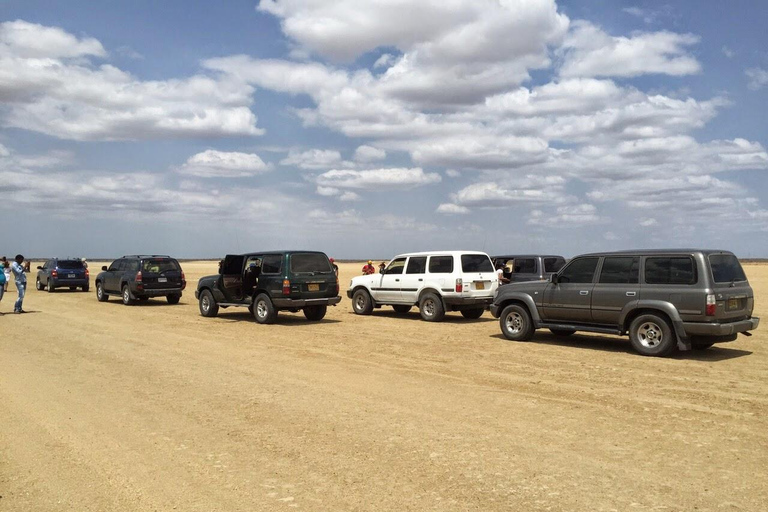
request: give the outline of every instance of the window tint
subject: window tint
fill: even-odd
[[[140,261],[136,260],[124,260],[123,266],[122,270],[133,272],[135,272],[139,271],[140,265]]]
[[[710,265],[712,270],[713,279],[717,283],[728,283],[736,281],[746,281],[747,279],[739,262],[735,255],[731,254],[713,254],[709,256]]]
[[[493,264],[488,256],[483,254],[466,254],[461,256],[462,270],[464,272],[494,272]]]
[[[243,267],[244,257],[239,255],[227,255],[224,260],[221,266],[221,274],[226,275],[230,275],[239,274],[243,271]]]
[[[392,261],[386,269],[385,268],[384,274],[402,274],[404,269],[405,265],[406,258],[400,258]]]
[[[120,259],[113,262],[110,266],[108,270],[109,271],[117,271],[122,270],[124,260]]]
[[[170,271],[180,271],[179,265],[175,260],[167,258],[155,258],[142,261],[142,272],[151,273],[164,273]],[[135,265],[134,261],[133,265]]]
[[[547,273],[553,273],[557,272],[564,266],[566,262],[564,258],[560,257],[552,257],[543,259],[544,265],[544,271]]]
[[[327,256],[322,253],[295,253],[290,255],[290,265],[292,273],[332,272],[332,270],[330,262]]]
[[[649,284],[695,284],[697,280],[697,276],[694,262],[691,257],[684,256],[680,257],[650,257],[645,260],[645,282]]]
[[[283,257],[279,254],[274,254],[270,255],[265,255],[261,263],[261,274],[277,274],[281,273],[282,267],[282,263]],[[292,266],[293,269],[293,263]]]
[[[453,256],[432,256],[429,260],[429,273],[453,273]]]
[[[421,257],[410,257],[406,271],[406,274],[422,274],[426,272],[426,268],[427,256]]]
[[[58,268],[63,269],[83,269],[83,264],[81,260],[59,260],[58,264]]]
[[[571,262],[562,272],[559,276],[558,281],[564,283],[591,283],[593,278],[598,261],[598,257],[590,257],[586,258],[581,258],[573,260]]]
[[[531,258],[516,258],[514,261],[514,273],[527,273],[531,274],[536,272],[536,263],[535,259]]]
[[[600,283],[615,284],[634,284],[639,282],[639,257],[605,257],[599,280]]]

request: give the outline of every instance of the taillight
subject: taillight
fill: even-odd
[[[56,269],[53,269],[51,272],[51,277],[55,277],[54,278],[58,277],[58,273]]]
[[[137,288],[141,289],[143,288],[142,275],[141,271],[140,271],[136,273],[135,280],[137,287]]]
[[[286,279],[283,282],[282,291],[283,295],[290,295],[291,289],[291,285],[290,280]]]
[[[182,286],[182,290],[185,289],[186,285],[186,281],[184,272],[182,270],[181,276]]]
[[[716,299],[714,294],[708,294],[706,297],[706,316],[715,316],[716,310]]]
[[[85,272],[85,277],[88,278],[89,278],[89,271],[86,267]]]
[[[459,293],[463,291],[463,281],[461,278],[457,278],[455,284],[455,290],[458,294]]]

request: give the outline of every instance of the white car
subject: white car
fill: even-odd
[[[374,308],[390,304],[397,313],[407,313],[414,305],[418,306],[423,319],[427,321],[441,321],[447,311],[460,311],[465,318],[478,319],[491,303],[498,285],[498,278],[487,253],[472,251],[434,251],[398,255],[392,259],[382,273],[354,277],[346,294],[352,301],[354,313],[365,315],[370,314]]]

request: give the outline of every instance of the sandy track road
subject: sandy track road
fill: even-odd
[[[346,297],[321,323],[310,323],[300,314],[280,314],[278,325],[258,326],[245,310],[224,309],[217,319],[201,318],[192,292],[199,277],[215,271],[215,262],[184,263],[190,286],[178,306],[159,300],[126,308],[115,298],[98,304],[94,293],[29,291],[25,306],[33,314],[0,316],[0,511],[24,511],[447,510],[607,511],[644,510],[768,510],[768,336],[763,325],[752,338],[668,359],[643,358],[632,353],[627,340],[579,334],[566,341],[542,332],[530,343],[509,343],[501,337],[497,322],[488,314],[473,322],[453,313],[441,324],[422,323],[416,310],[402,317],[385,308],[368,317],[355,316]],[[758,299],[756,315],[768,320],[768,266],[750,265],[745,268]],[[342,265],[342,290],[360,266]],[[0,303],[0,313],[12,310],[13,290]]]

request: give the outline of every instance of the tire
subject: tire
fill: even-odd
[[[203,290],[199,297],[199,304],[200,314],[205,317],[215,317],[218,313],[219,307],[214,298],[212,294],[209,290]]]
[[[75,291],[77,287],[75,286],[70,286],[69,288],[71,291]]]
[[[517,304],[513,304],[504,308],[500,316],[500,325],[502,333],[507,339],[514,341],[527,341],[532,339],[535,329],[529,311],[523,306]]]
[[[261,324],[271,324],[275,322],[278,314],[268,295],[262,293],[258,295],[254,301],[252,309],[253,314],[256,321]]]
[[[103,287],[103,283],[97,281],[96,286],[96,292],[97,300],[100,302],[105,302],[109,300],[109,295],[105,292]]]
[[[35,283],[36,290],[41,291],[43,290],[43,288],[42,284],[39,279],[39,278],[40,277],[36,278],[36,285]]]
[[[373,310],[373,300],[367,290],[363,289],[359,289],[354,292],[352,299],[352,305],[354,313],[361,315],[370,315]]]
[[[303,309],[303,312],[308,321],[318,321],[322,320],[325,316],[327,311],[327,305],[320,305],[318,306],[308,306]]]
[[[166,296],[166,301],[167,299],[168,304],[174,305],[179,303],[181,296],[180,294],[172,294]]]
[[[467,319],[478,319],[482,316],[484,312],[484,308],[477,308],[475,309],[467,309],[461,310],[462,316]]]
[[[55,291],[55,285],[53,284],[53,280],[50,278],[49,278],[46,284],[46,288],[47,292],[52,293]]]
[[[393,308],[394,312],[398,314],[405,314],[409,312],[412,308],[412,306],[406,305],[394,305]]]
[[[420,314],[423,320],[431,322],[438,322],[443,320],[445,316],[445,309],[440,297],[433,293],[425,293],[422,297],[419,303]]]
[[[89,292],[89,285],[85,285],[87,286],[83,286],[82,289],[83,292]]]
[[[549,329],[551,333],[557,336],[559,336],[564,337],[573,335],[576,331],[571,329]]]
[[[126,283],[122,288],[121,296],[123,304],[127,306],[133,304],[134,302],[130,295],[130,291],[128,286]]]
[[[677,342],[675,334],[672,328],[666,319],[656,314],[643,314],[634,319],[631,324],[629,330],[630,340],[633,348],[642,355],[647,356],[663,357],[671,355],[677,349]]]

